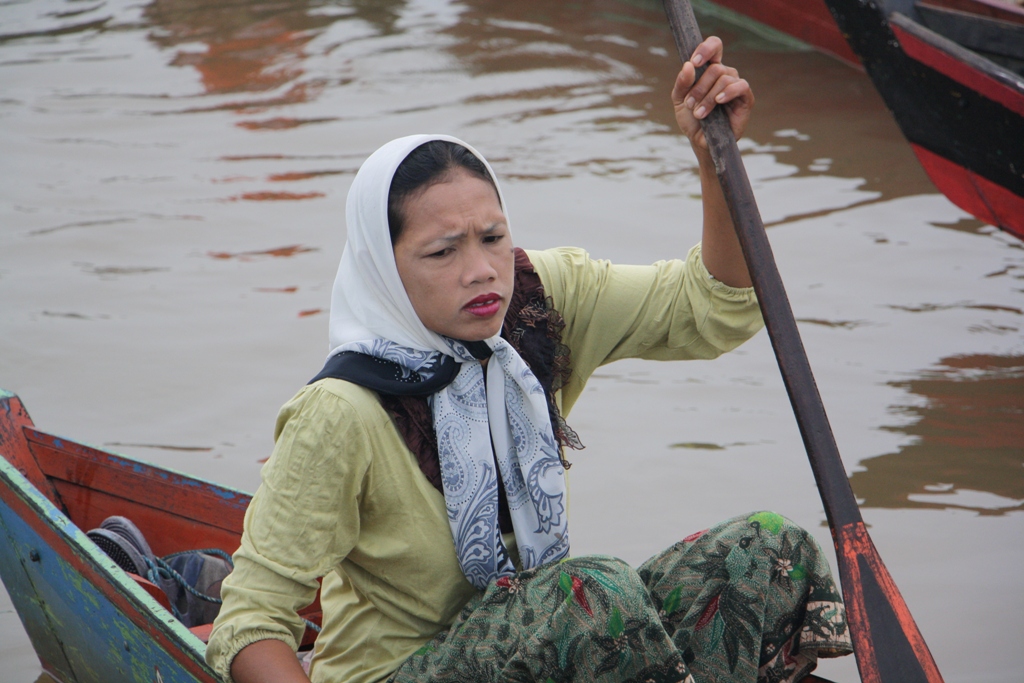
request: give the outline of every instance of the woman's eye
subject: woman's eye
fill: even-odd
[[[440,258],[446,256],[454,250],[450,247],[443,249],[433,253],[427,254],[428,258]]]
[[[483,238],[484,243],[491,244],[499,242],[503,237],[503,235],[488,235]]]

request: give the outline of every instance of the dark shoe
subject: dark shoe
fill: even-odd
[[[124,517],[112,516],[104,520],[99,528],[87,532],[87,536],[107,554],[123,570],[146,578],[156,559],[143,535],[131,521]]]
[[[229,555],[218,549],[184,551],[159,558],[155,557],[143,534],[128,518],[113,515],[102,522],[101,527],[87,532],[87,536],[103,550],[123,570],[143,577],[159,587],[167,596],[174,614],[185,626],[190,627],[211,623],[219,612],[221,582],[232,570],[233,564]]]

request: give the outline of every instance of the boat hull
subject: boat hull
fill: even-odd
[[[1024,78],[926,28],[915,19],[892,11],[897,4],[908,13],[915,13],[913,2],[905,0],[742,0],[714,0],[718,4],[771,26],[865,69],[931,180],[953,203],[974,216],[1024,239]],[[957,0],[957,7],[975,10],[978,15],[1024,19],[1021,11],[998,6],[986,0]]]
[[[141,529],[157,556],[188,550],[214,548],[230,552],[239,546],[249,494],[71,441],[36,429],[17,396],[0,390],[0,574],[44,670],[60,683],[211,683],[220,680],[205,661],[205,642],[211,630],[210,624],[186,629],[172,614],[164,592],[141,577],[123,571],[87,537],[83,530],[95,528],[109,515],[126,515]],[[321,618],[318,599],[301,613],[315,625]],[[302,645],[309,646],[316,638],[316,628],[307,628]]]
[[[1024,239],[1024,79],[926,29],[898,12],[886,18],[874,3],[861,4],[855,0],[828,0],[838,24],[842,27],[882,97],[934,183],[954,203],[980,219]]]
[[[860,60],[852,50],[836,24],[824,0],[714,0],[714,3],[760,22],[809,44],[817,49],[835,56],[852,65],[861,68]]]
[[[88,540],[84,532],[51,503],[11,464],[0,458],[0,532],[7,549],[0,556],[0,574],[45,672],[62,683],[113,683],[117,682],[210,683],[220,680],[204,661],[205,644],[175,619]]]

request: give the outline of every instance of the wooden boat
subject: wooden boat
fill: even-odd
[[[980,219],[1024,239],[1024,8],[999,0],[713,0],[718,4],[759,21],[852,63],[862,64],[933,182],[956,205]]]
[[[45,671],[61,683],[215,683],[221,681],[205,661],[205,645],[211,626],[188,628],[176,621],[161,590],[141,577],[124,572],[86,536],[86,530],[97,527],[108,515],[122,515],[134,520],[158,556],[181,550],[215,547],[231,553],[238,545],[250,495],[36,430],[18,396],[0,389],[0,536],[0,574]],[[319,600],[302,612],[305,619],[320,624]],[[311,645],[317,634],[308,627],[302,645]],[[805,683],[831,683],[812,674]]]
[[[232,553],[239,545],[248,494],[143,463],[36,430],[19,398],[0,389],[0,536],[0,574],[45,672],[62,683],[186,683],[220,681],[203,657],[210,625],[187,629],[171,614],[166,597],[158,588],[141,577],[124,572],[85,535],[110,515],[124,515],[136,523],[158,556],[189,549],[218,548]],[[303,612],[307,619],[319,623],[318,602]],[[312,643],[316,633],[307,628],[304,644]]]

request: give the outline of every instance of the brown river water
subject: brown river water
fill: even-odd
[[[449,0],[0,0],[0,386],[20,395],[40,428],[247,490],[255,490],[278,407],[319,370],[326,353],[330,287],[345,238],[343,207],[348,186],[361,160],[387,139],[415,132],[448,132],[470,141],[489,157],[505,185],[516,243],[536,248],[570,244],[623,263],[682,256],[699,237],[700,209],[695,159],[673,124],[667,93],[679,63],[656,0],[573,2]],[[874,539],[949,683],[1024,682],[1024,299],[1024,251],[1019,241],[973,220],[935,192],[863,73],[704,3],[697,9],[704,31],[724,37],[727,59],[752,83],[759,102],[742,150],[833,428]],[[574,551],[614,554],[636,563],[686,534],[743,511],[774,508],[813,530],[831,548],[822,508],[765,332],[739,350],[711,363],[620,362],[599,371],[569,420],[588,448],[571,456]],[[7,594],[0,590],[0,681],[30,683],[41,674]],[[845,683],[857,680],[853,659],[822,664],[821,674]]]

